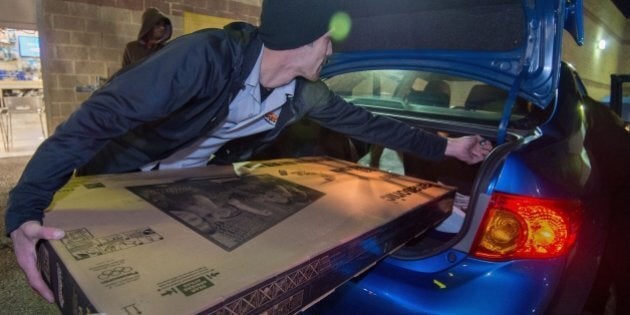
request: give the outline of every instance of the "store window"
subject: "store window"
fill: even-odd
[[[38,32],[30,30],[20,30],[0,27],[0,80],[17,80],[24,81],[41,80],[41,75],[40,50]]]
[[[0,158],[9,153],[14,154],[32,152],[47,135],[46,120],[44,109],[39,40],[38,32],[33,30],[22,30],[4,27],[0,26],[0,141],[2,145],[0,151]]]

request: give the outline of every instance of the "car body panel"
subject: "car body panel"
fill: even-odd
[[[531,260],[522,260],[497,263],[484,261],[468,257],[451,265],[443,271],[426,274],[421,271],[425,268],[413,261],[405,261],[389,258],[362,277],[345,284],[329,297],[306,311],[305,314],[354,314],[359,310],[363,314],[542,314],[558,282],[557,277],[552,276],[562,270],[565,260],[561,258],[541,261]],[[451,251],[436,256],[448,261],[451,255],[460,255]]]

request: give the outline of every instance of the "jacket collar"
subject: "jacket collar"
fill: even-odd
[[[232,73],[236,75],[232,81],[233,85],[231,91],[231,95],[236,95],[244,86],[246,80],[256,63],[258,57],[262,48],[262,42],[258,34],[258,28],[250,24],[243,22],[234,22],[225,26],[224,29],[230,37],[239,42],[243,50],[242,59],[234,63],[233,66]]]

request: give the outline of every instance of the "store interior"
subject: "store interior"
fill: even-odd
[[[34,30],[15,29],[0,26],[0,145],[0,157],[30,155],[46,136],[46,122],[41,75],[40,49],[38,32]]]

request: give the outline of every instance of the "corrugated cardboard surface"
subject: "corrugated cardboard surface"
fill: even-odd
[[[221,314],[262,313],[279,314],[294,313],[362,271],[413,237],[434,226],[447,216],[451,209],[453,189],[433,183],[379,171],[342,161],[316,157],[252,162],[234,166],[85,177],[75,178],[56,195],[53,205],[45,218],[45,224],[65,229],[67,235],[63,240],[47,243],[40,249],[40,265],[45,278],[50,282],[63,312],[100,312],[110,314],[194,314],[202,312]]]

